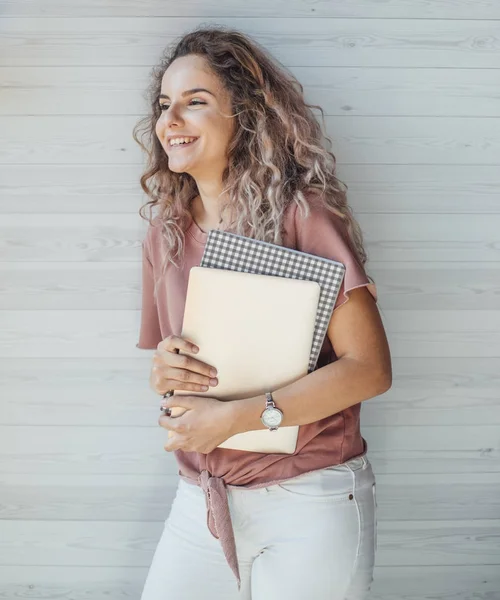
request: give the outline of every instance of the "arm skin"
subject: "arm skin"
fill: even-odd
[[[284,417],[280,426],[305,425],[333,415],[353,405],[386,392],[392,386],[392,368],[389,346],[378,308],[369,291],[364,286],[350,291],[349,300],[335,310],[330,322],[327,334],[331,342],[338,360],[315,371],[285,387],[272,391],[276,406],[283,411]],[[260,419],[265,406],[265,395],[261,395],[225,404],[230,414],[232,435],[250,430],[265,429]]]

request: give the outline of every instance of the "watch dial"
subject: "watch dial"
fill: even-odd
[[[265,417],[266,423],[270,426],[276,426],[280,424],[281,420],[281,414],[279,411],[275,409],[271,409],[271,410],[266,412],[266,419]]]

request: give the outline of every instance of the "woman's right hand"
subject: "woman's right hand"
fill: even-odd
[[[196,392],[208,391],[209,387],[215,387],[218,382],[216,378],[217,372],[214,367],[185,354],[179,354],[179,350],[191,354],[199,351],[196,345],[189,341],[178,336],[170,335],[159,343],[153,357],[153,365],[150,378],[150,385],[156,393],[163,395],[170,390],[186,390]]]

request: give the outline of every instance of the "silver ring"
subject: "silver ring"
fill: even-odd
[[[171,417],[171,408],[167,407],[160,407],[160,412],[163,412],[165,416]],[[168,399],[174,395],[174,390],[170,390],[164,393],[163,397],[164,399]]]

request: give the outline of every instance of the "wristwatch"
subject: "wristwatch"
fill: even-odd
[[[261,420],[264,425],[269,428],[270,431],[277,431],[277,430],[283,419],[283,412],[277,408],[270,392],[266,392],[266,407],[263,412],[261,416]]]

